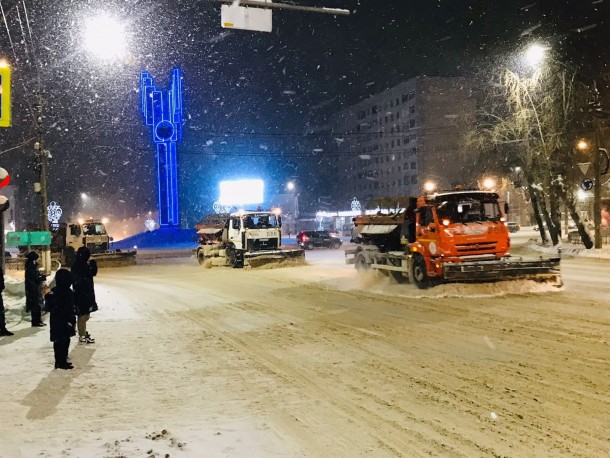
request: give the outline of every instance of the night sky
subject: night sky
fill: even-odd
[[[279,191],[289,178],[296,178],[304,205],[325,193],[325,181],[316,172],[334,161],[315,145],[324,145],[329,139],[310,134],[330,113],[416,75],[465,76],[497,69],[497,63],[536,39],[547,43],[561,61],[597,79],[608,73],[610,0],[452,0],[315,0],[297,0],[291,3],[349,9],[353,13],[348,17],[274,10],[272,33],[221,29],[219,3],[202,0],[109,1],[55,0],[1,0],[7,23],[0,24],[0,55],[13,63],[13,127],[0,130],[0,166],[9,170],[27,203],[26,219],[34,219],[36,199],[31,187],[37,176],[30,166],[33,156],[34,121],[28,108],[37,89],[43,91],[47,147],[53,154],[49,172],[49,197],[62,205],[67,215],[80,208],[80,192],[88,192],[105,213],[117,218],[155,209],[154,149],[150,141],[150,129],[144,126],[139,111],[139,71],[150,71],[158,86],[166,86],[172,66],[180,66],[184,74],[185,102],[184,141],[178,146],[182,213],[189,225],[211,210],[220,179],[260,176],[268,181],[268,191]],[[129,56],[125,61],[103,63],[88,55],[81,45],[84,19],[104,10],[122,19],[129,34]],[[7,151],[25,142],[25,146]]]

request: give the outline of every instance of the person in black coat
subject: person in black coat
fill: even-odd
[[[31,251],[26,255],[25,272],[25,285],[26,307],[26,311],[31,312],[31,325],[37,327],[46,326],[41,317],[42,310],[41,305],[43,301],[42,292],[42,284],[46,281],[46,276],[39,270],[37,260],[39,259],[39,255],[35,251]]]
[[[60,269],[56,272],[55,279],[56,286],[45,297],[45,307],[50,313],[50,339],[53,343],[56,369],[71,369],[74,367],[67,361],[70,342],[70,338],[76,334],[76,319],[74,313],[74,294],[71,288],[72,282],[72,274],[66,269]]]
[[[90,260],[91,253],[87,247],[81,247],[77,250],[76,259],[71,269],[73,281],[75,305],[76,307],[75,311],[78,316],[77,324],[79,339],[80,343],[92,344],[96,341],[91,337],[87,331],[87,322],[90,318],[90,314],[98,309],[95,296],[93,277],[97,274],[97,265],[95,260]]]
[[[0,336],[13,336],[14,334],[8,330],[7,330],[6,326],[5,311],[3,300],[2,293],[5,287],[4,278],[4,274],[0,265]]]

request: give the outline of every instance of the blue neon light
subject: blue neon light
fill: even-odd
[[[178,68],[173,68],[170,86],[165,92],[156,88],[154,81],[148,72],[141,72],[140,86],[141,100],[141,111],[144,118],[145,124],[152,127],[152,139],[156,146],[159,226],[179,226],[178,182],[177,173],[177,152],[176,143],[182,140],[182,71]]]

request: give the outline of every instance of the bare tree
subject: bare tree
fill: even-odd
[[[586,99],[578,89],[574,76],[550,60],[526,77],[506,69],[497,74],[479,114],[478,121],[468,140],[483,156],[489,156],[491,152],[502,153],[503,163],[521,167],[527,182],[527,190],[543,243],[547,242],[545,223],[553,246],[561,241],[561,219],[560,204],[565,203],[587,247],[591,242],[576,210],[574,197],[575,179],[572,171],[576,161],[573,146],[579,130],[583,128]]]

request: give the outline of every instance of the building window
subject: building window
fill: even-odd
[[[400,112],[397,112],[396,115],[396,119],[399,119],[400,117]]]
[[[408,137],[404,137],[403,139],[403,143],[406,144],[410,143],[410,137],[406,136]]]
[[[395,101],[396,106],[400,105],[399,104],[399,98],[396,98]]]
[[[416,162],[411,162],[410,165],[411,170],[416,170]]]
[[[407,101],[408,99],[408,93],[407,95],[406,93],[402,95],[402,101],[403,103]]]
[[[371,112],[372,114],[376,114],[377,112],[377,106],[375,105],[374,104],[371,108]]]
[[[417,154],[417,147],[412,147],[411,153],[414,155]]]
[[[414,91],[410,91],[408,94],[408,100],[412,100],[415,96],[415,92]]]
[[[411,184],[417,184],[417,177],[418,176],[415,175],[411,176]]]
[[[409,108],[409,113],[414,114],[416,109],[415,105],[410,105]]]
[[[358,120],[364,119],[366,115],[366,112],[363,110],[358,113]]]
[[[410,129],[415,127],[416,125],[416,121],[415,119],[411,119],[409,122],[409,127]]]

